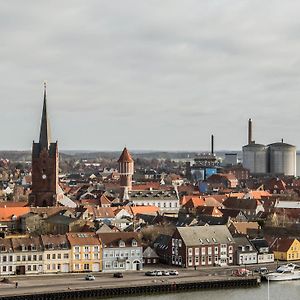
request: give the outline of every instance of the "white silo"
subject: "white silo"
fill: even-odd
[[[251,174],[266,174],[268,171],[268,149],[265,145],[253,143],[246,145],[243,148],[243,167],[249,169]]]
[[[272,174],[282,174],[288,176],[296,176],[296,147],[292,145],[281,142],[282,143],[274,143],[269,145],[269,151],[270,173]]]

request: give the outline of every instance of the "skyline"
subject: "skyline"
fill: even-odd
[[[47,81],[47,95],[53,141],[58,140],[60,150],[120,151],[125,146],[132,150],[203,151],[210,149],[210,135],[215,134],[215,151],[226,150],[240,151],[247,142],[247,118],[253,118],[253,138],[257,143],[268,144],[283,140],[300,148],[297,123],[300,115],[297,103],[299,92],[300,41],[297,39],[300,25],[297,14],[300,3],[275,1],[210,1],[209,3],[189,0],[184,3],[180,1],[147,1],[119,1],[108,3],[104,1],[53,1],[49,3],[38,3],[30,1],[16,3],[0,1],[0,31],[3,42],[0,48],[0,102],[5,110],[1,117],[2,133],[1,150],[30,150],[33,140],[37,141],[43,100],[43,80]]]

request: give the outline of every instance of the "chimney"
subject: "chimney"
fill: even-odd
[[[253,119],[249,118],[248,123],[248,144],[251,144],[252,142],[252,120]]]
[[[214,135],[211,135],[211,154],[214,154]]]

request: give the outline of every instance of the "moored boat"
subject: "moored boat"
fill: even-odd
[[[270,281],[279,281],[296,280],[300,279],[300,268],[298,265],[292,264],[288,264],[286,265],[285,265],[278,267],[276,271],[265,275],[265,278]]]

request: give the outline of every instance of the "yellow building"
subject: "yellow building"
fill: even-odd
[[[74,272],[90,272],[88,271],[97,272],[102,271],[102,254],[101,243],[98,237],[95,233],[67,233],[67,237],[69,241],[71,248],[71,271]]]
[[[272,244],[272,249],[274,253],[274,256],[275,260],[282,260],[286,261],[299,260],[300,258],[300,243],[297,239],[289,238],[277,238]]]

